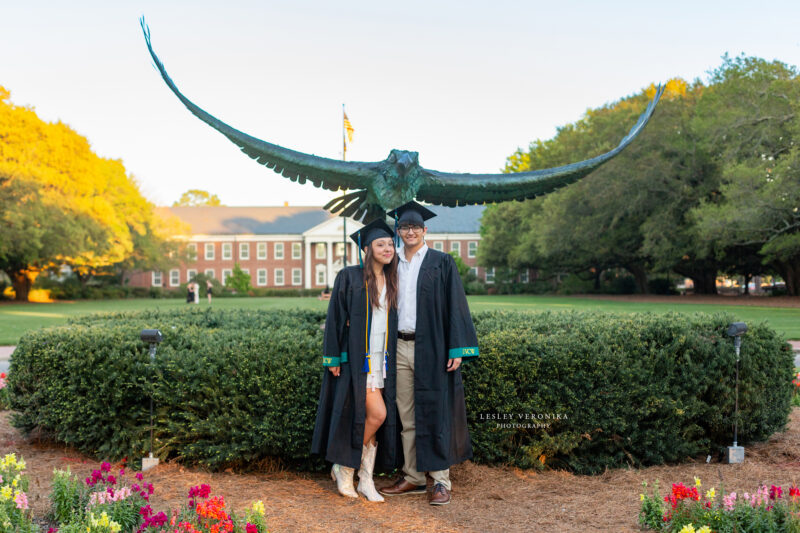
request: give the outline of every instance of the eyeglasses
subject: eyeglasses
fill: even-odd
[[[423,230],[423,227],[418,225],[403,225],[399,226],[399,231],[403,233],[408,233],[409,231],[420,232]]]

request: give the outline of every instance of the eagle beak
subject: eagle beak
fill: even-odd
[[[401,167],[403,176],[413,164],[413,160],[408,153],[401,153],[397,158],[398,171]]]

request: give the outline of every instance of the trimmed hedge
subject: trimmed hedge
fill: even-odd
[[[34,331],[23,336],[11,360],[10,380],[14,426],[106,459],[143,457],[149,446],[149,378],[152,374],[156,410],[155,455],[213,469],[250,467],[272,457],[298,468],[320,468],[322,462],[308,457],[321,377],[322,312],[297,310],[259,311],[188,309],[85,316],[64,326]],[[475,313],[481,357],[462,366],[476,462],[532,467],[550,466],[594,474],[608,467],[652,465],[720,451],[732,443],[735,354],[724,329],[733,318],[727,315],[617,315],[583,312],[536,313],[498,311]],[[790,408],[793,359],[789,345],[764,325],[751,325],[742,345],[739,396],[740,411],[739,442],[744,444],[765,439],[785,426]],[[152,368],[146,348],[139,340],[139,330],[157,326],[165,335]]]

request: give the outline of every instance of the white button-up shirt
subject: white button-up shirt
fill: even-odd
[[[399,251],[398,278],[398,330],[402,332],[409,333],[415,332],[416,326],[416,312],[417,282],[422,262],[428,250],[427,244],[423,243],[423,246],[412,256],[411,261],[407,261],[403,247]]]

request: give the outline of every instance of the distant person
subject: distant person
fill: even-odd
[[[208,304],[211,304],[212,298],[212,292],[213,286],[210,280],[208,278],[206,281],[206,294],[208,302]]]
[[[199,304],[199,292],[200,290],[198,282],[194,282],[194,302],[195,304]]]
[[[187,293],[186,302],[189,303],[193,303],[195,298],[194,293],[194,282],[190,282],[188,283],[187,284]]]

